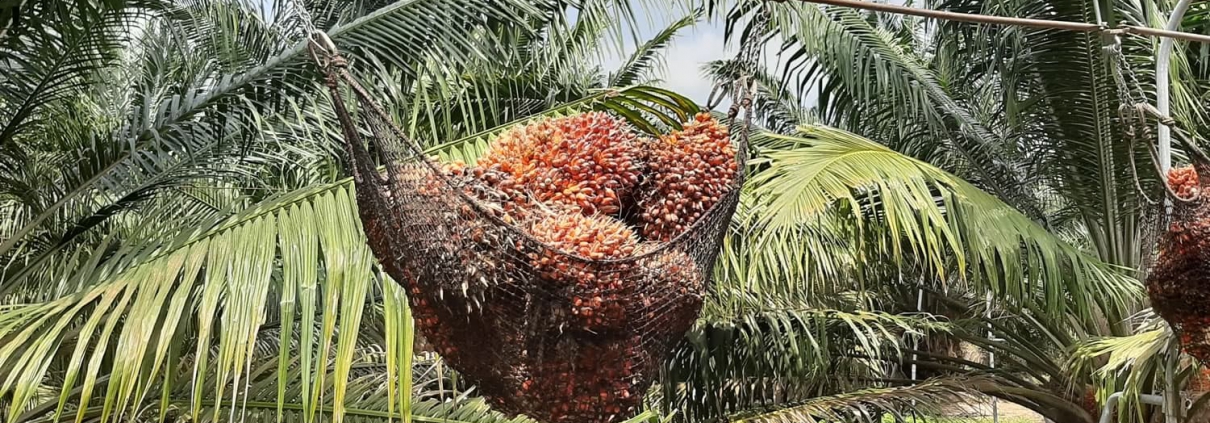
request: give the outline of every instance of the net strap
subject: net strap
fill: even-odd
[[[1146,93],[1123,53],[1120,39],[1115,35],[1106,40],[1105,51],[1111,60],[1111,70],[1121,104],[1118,109],[1118,117],[1122,125],[1123,137],[1127,140],[1129,151],[1133,152],[1136,144],[1141,141],[1145,144],[1155,172],[1163,180],[1166,176],[1160,166],[1159,156],[1155,144],[1150,119],[1154,119],[1159,123],[1170,128],[1176,140],[1187,149],[1199,175],[1210,174],[1210,157],[1198,147],[1192,136],[1179,127],[1172,116],[1160,113],[1158,109],[1146,101]],[[1147,202],[1154,205],[1158,203],[1147,196],[1141,185],[1133,154],[1128,154],[1131,173],[1136,189]],[[1178,203],[1187,203],[1197,198],[1183,198],[1176,194],[1167,183],[1162,183],[1169,198]]]
[[[339,87],[342,83],[351,88],[359,101],[385,122],[390,122],[389,116],[381,106],[348,71],[348,62],[325,32],[315,29],[309,39],[308,48],[313,60],[325,75],[325,82],[332,96],[335,112],[342,125],[342,133],[350,143],[357,145],[349,152],[357,162],[371,157],[361,144],[361,138],[356,130],[356,126],[339,91]],[[749,138],[753,100],[751,90],[752,81],[745,74],[734,79],[737,89],[733,96],[734,100],[727,113],[728,126],[732,127],[741,110],[743,111],[743,121],[738,148],[745,160],[748,156]],[[425,157],[424,153],[417,142],[393,126],[389,125],[392,132],[418,157]],[[756,49],[745,46],[745,53]],[[375,148],[380,150],[385,146],[375,145]],[[371,136],[371,142],[376,142]]]
[[[1124,104],[1119,107],[1119,116],[1123,121],[1126,134],[1132,146],[1137,138],[1141,138],[1148,146],[1148,151],[1155,170],[1161,178],[1165,176],[1159,166],[1159,159],[1151,135],[1149,119],[1154,118],[1161,124],[1167,126],[1171,129],[1175,139],[1186,148],[1200,179],[1210,177],[1210,158],[1194,141],[1191,136],[1177,125],[1173,117],[1161,114],[1155,107],[1147,103],[1138,103],[1134,104]],[[1197,198],[1184,198],[1175,193],[1167,183],[1163,183],[1167,195],[1173,200],[1180,203],[1187,203],[1197,200]],[[1131,157],[1133,170],[1133,154]]]

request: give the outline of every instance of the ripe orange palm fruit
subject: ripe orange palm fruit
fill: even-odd
[[[1198,176],[1192,165],[1179,168],[1174,168],[1169,171],[1167,176],[1168,184],[1179,197],[1186,198],[1190,198],[1197,194],[1198,188]]]
[[[510,129],[498,137],[479,161],[479,165],[487,169],[498,170],[509,176],[514,184],[531,196],[534,201],[578,207],[584,215],[604,214],[613,215],[620,212],[623,200],[630,194],[642,176],[637,150],[636,136],[625,121],[602,112],[591,112],[564,117],[542,120]]]
[[[639,222],[642,234],[648,240],[669,241],[682,233],[702,216],[732,189],[737,170],[736,151],[730,141],[728,129],[707,113],[699,113],[679,131],[646,141],[642,147],[649,174],[639,201]]]
[[[552,289],[558,290],[568,297],[570,309],[566,311],[581,329],[597,332],[618,328],[625,324],[625,301],[633,289],[624,279],[635,265],[631,262],[603,263],[595,261],[621,259],[634,255],[639,244],[638,237],[624,222],[605,216],[587,216],[574,212],[552,215],[538,220],[530,226],[529,233],[548,247],[529,253],[530,264],[543,280],[554,285]],[[582,260],[567,254],[572,254],[589,260]]]

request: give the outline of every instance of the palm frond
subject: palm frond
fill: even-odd
[[[351,195],[345,185],[318,187],[253,208],[230,219],[197,228],[194,235],[153,248],[123,249],[92,272],[80,276],[88,279],[80,293],[36,306],[37,316],[4,314],[0,321],[0,339],[7,340],[0,352],[0,368],[6,369],[2,391],[13,392],[14,404],[22,404],[58,357],[73,357],[64,371],[63,396],[80,386],[78,419],[85,418],[95,393],[103,403],[98,421],[110,421],[140,409],[152,383],[170,370],[170,365],[191,348],[200,359],[194,368],[206,370],[212,339],[218,341],[214,380],[206,381],[206,372],[195,373],[192,416],[201,414],[201,393],[210,392],[220,398],[243,384],[268,298],[298,295],[303,327],[313,326],[315,316],[322,316],[324,330],[314,343],[319,348],[318,363],[328,363],[328,345],[336,345],[334,397],[343,398],[346,388],[340,377],[348,372],[349,356],[360,321],[368,287],[374,282],[372,257],[362,241]],[[313,344],[304,338],[302,349],[303,364],[309,365]],[[286,280],[275,282],[274,263],[280,260]],[[325,382],[321,379],[304,385],[316,395]],[[197,330],[196,346],[180,345],[193,336],[184,336],[190,330]],[[23,411],[15,406],[7,417],[11,422]],[[75,330],[64,331],[78,322],[84,323]],[[185,324],[196,317],[195,329]],[[109,379],[103,386],[98,380],[102,375]],[[339,339],[332,338],[339,323]],[[286,293],[286,288],[297,288],[297,293]],[[60,401],[58,411],[68,404]]]
[[[76,2],[59,6],[42,2],[33,2],[7,10],[17,11],[29,21],[0,44],[0,69],[4,75],[0,79],[0,103],[5,105],[0,112],[0,146],[11,144],[17,136],[28,129],[48,122],[51,114],[41,113],[41,109],[55,102],[74,95],[91,83],[95,73],[114,63],[119,56],[120,48],[135,20],[157,4],[151,1],[130,2]]]
[[[600,90],[593,94],[569,103],[561,104],[539,113],[532,114],[504,124],[477,132],[456,140],[431,146],[428,151],[447,161],[461,161],[472,164],[488,147],[490,140],[509,127],[537,119],[561,116],[592,110],[608,111],[621,116],[637,128],[650,134],[658,134],[666,128],[676,128],[700,109],[692,100],[670,91],[654,87],[640,85],[626,88],[615,88]]]
[[[925,58],[910,45],[902,34],[874,23],[866,14],[846,8],[832,8],[796,2],[763,5],[729,17],[729,24],[737,25],[758,20],[746,19],[749,15],[764,13],[769,16],[767,27],[757,28],[746,27],[736,32],[741,37],[759,37],[763,39],[776,35],[782,42],[782,83],[797,85],[797,92],[807,92],[812,85],[818,89],[821,114],[828,123],[846,122],[848,128],[877,129],[887,141],[921,142],[905,135],[905,130],[926,129],[931,146],[949,154],[957,163],[946,164],[946,169],[969,178],[1034,219],[1043,217],[1030,195],[1021,189],[1022,175],[1013,155],[1007,154],[997,136],[963,106],[956,95],[947,89],[948,81],[928,67]]]
[[[79,172],[65,191],[32,208],[27,221],[0,245],[0,255],[9,257],[17,245],[66,209],[105,207],[88,205],[97,195],[121,198],[135,190],[148,175],[143,168],[147,163],[142,156],[151,150],[181,156],[226,142],[230,136],[243,141],[258,133],[265,117],[283,110],[286,98],[305,97],[317,92],[317,72],[307,64],[306,41],[297,40],[281,51],[237,74],[222,73],[222,68],[212,68],[199,75],[185,75],[179,86],[169,90],[157,85],[138,87],[135,92],[144,100],[130,109],[121,128],[106,128],[85,138],[113,152],[90,162],[85,172]],[[472,2],[457,0],[414,0],[399,2],[352,21],[330,28],[328,32],[355,63],[372,62],[371,58],[411,71],[427,57],[440,57],[451,63],[476,56],[473,29],[507,23],[524,25],[550,15],[555,2],[517,0]],[[426,25],[413,25],[422,18]],[[205,32],[194,36],[213,36]]]
[[[705,72],[723,92],[734,92],[733,83],[746,75],[755,86],[752,108],[753,116],[762,128],[779,133],[791,133],[798,125],[819,123],[820,119],[816,114],[814,107],[806,104],[809,100],[808,93],[799,92],[786,84],[772,73],[762,64],[743,63],[735,60],[720,60],[705,64]]]
[[[1121,315],[1142,296],[1139,283],[1113,267],[1072,247],[995,197],[946,172],[848,132],[818,126],[801,128],[798,137],[761,133],[753,144],[772,142],[796,144],[800,147],[766,153],[753,164],[764,169],[749,181],[760,208],[755,219],[775,229],[814,225],[829,213],[841,213],[860,237],[871,236],[865,247],[875,254],[884,254],[898,261],[910,257],[933,271],[939,280],[945,280],[952,260],[955,275],[1006,298],[1038,304],[1057,316],[1070,309],[1086,316],[1095,309],[1112,316]]]
[[[645,82],[644,78],[653,71],[658,64],[661,57],[661,51],[667,47],[678,33],[683,29],[695,25],[702,15],[702,11],[698,9],[680,19],[674,21],[634,50],[630,55],[608,78],[608,85],[613,86],[626,86]]]
[[[151,404],[129,412],[122,421],[141,422],[166,421],[189,418],[191,407],[200,403],[201,413],[191,421],[208,422],[246,421],[257,422],[280,421],[315,421],[329,419],[358,422],[487,423],[530,423],[534,421],[522,416],[509,417],[493,411],[482,399],[471,397],[470,392],[444,399],[416,399],[408,410],[393,409],[392,378],[383,371],[391,366],[383,363],[382,356],[363,345],[358,347],[357,361],[350,366],[351,373],[341,380],[349,395],[344,401],[338,402],[334,383],[324,389],[322,405],[309,406],[306,401],[311,391],[301,380],[302,373],[314,371],[300,366],[297,357],[288,358],[288,367],[282,369],[275,365],[277,351],[256,354],[250,361],[247,381],[239,388],[244,392],[237,398],[225,398],[213,391],[204,392],[200,401],[191,400],[190,390],[168,385],[169,379],[155,383],[162,396]],[[31,410],[15,421],[25,423],[48,423],[56,421],[54,416],[38,412],[48,408],[44,405]],[[81,422],[105,422],[105,406],[93,406],[86,409],[76,410]],[[188,378],[194,370],[185,365],[174,378]],[[337,376],[331,369],[318,369],[334,380]],[[410,391],[402,394],[408,396],[418,394]]]
[[[756,408],[782,405],[822,395],[867,387],[890,376],[882,365],[884,361],[896,362],[905,350],[903,343],[926,332],[944,331],[945,325],[929,315],[893,315],[884,313],[803,308],[775,308],[769,311],[756,312],[734,316],[708,316],[688,333],[680,346],[667,358],[661,387],[664,410],[679,410],[677,418],[686,421],[708,420]]]
[[[352,394],[346,385],[370,290],[382,292],[387,361],[397,368],[386,373],[398,377],[410,367],[411,319],[398,286],[377,276],[356,215],[351,180],[313,186],[261,202],[234,215],[185,230],[175,239],[122,246],[111,252],[102,245],[66,276],[65,284],[80,287],[64,296],[42,303],[30,303],[0,315],[0,392],[13,392],[13,404],[28,403],[56,363],[70,356],[66,369],[54,368],[64,379],[57,415],[70,404],[79,406],[75,417],[105,422],[140,413],[154,394],[154,382],[168,374],[186,353],[196,357],[186,393],[190,418],[217,419],[224,400],[236,405],[244,401],[258,338],[268,316],[280,315],[277,325],[284,330],[302,328],[298,352],[284,346],[293,340],[283,336],[281,355],[274,361],[281,376],[298,360],[299,403],[309,417],[321,412],[324,399],[332,395],[332,412],[338,421],[345,414],[344,399]],[[653,88],[640,87],[611,91],[530,118],[597,108],[612,110],[632,119],[637,126],[649,128],[686,119],[697,107],[679,95]],[[430,148],[429,153],[467,152],[501,128]],[[410,407],[407,383],[391,380],[387,394],[398,396],[400,411]],[[274,392],[280,400],[290,393],[281,384]],[[9,421],[23,413],[22,407],[12,407]],[[103,404],[95,416],[94,398]]]
[[[880,422],[884,413],[901,420],[906,415],[924,415],[941,410],[944,406],[965,400],[964,394],[972,392],[966,387],[972,382],[962,378],[942,378],[922,382],[911,386],[866,389],[810,399],[799,404],[779,409],[760,412],[751,412],[732,417],[732,421],[760,423],[846,421],[868,422],[873,423]]]
[[[1080,370],[1090,369],[1097,380],[1103,392],[1121,392],[1125,394],[1121,408],[1128,410],[1140,410],[1139,395],[1151,392],[1155,387],[1156,378],[1164,374],[1163,366],[1171,360],[1180,360],[1179,356],[1171,358],[1172,346],[1176,339],[1170,327],[1149,309],[1136,314],[1133,320],[1137,321],[1134,333],[1125,336],[1092,338],[1077,344],[1070,360],[1070,366]],[[1179,373],[1185,373],[1197,367],[1194,363],[1185,363],[1180,365]]]

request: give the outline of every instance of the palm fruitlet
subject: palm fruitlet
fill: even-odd
[[[600,261],[624,259],[635,254],[639,241],[634,232],[621,221],[603,216],[586,217],[578,213],[566,213],[551,216],[538,221],[530,227],[530,234],[548,247],[530,254],[530,265],[544,281],[553,284],[550,288],[569,298],[570,312],[579,329],[596,333],[620,328],[626,321],[624,307],[635,286],[622,279],[634,268],[634,263],[613,263]]]
[[[1167,179],[1168,184],[1176,195],[1182,198],[1192,198],[1198,195],[1199,191],[1198,176],[1192,165],[1179,168],[1174,168],[1169,171]]]
[[[576,207],[585,215],[599,214],[614,215],[621,211],[622,203],[638,183],[641,176],[641,167],[638,161],[636,137],[626,122],[603,112],[594,112],[553,119],[548,119],[510,129],[496,139],[478,163],[486,169],[498,170],[510,176],[516,187],[524,191],[535,201]]]
[[[737,171],[736,152],[729,139],[728,129],[707,113],[700,113],[690,122],[686,123],[682,129],[643,143],[644,158],[648,169],[648,177],[642,188],[638,207],[641,232],[645,239],[666,242],[683,233],[734,188]]]

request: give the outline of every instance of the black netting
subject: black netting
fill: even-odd
[[[1166,230],[1160,239],[1158,254],[1146,279],[1147,290],[1154,310],[1170,324],[1180,338],[1184,351],[1206,364],[1210,364],[1210,198],[1205,198],[1210,191],[1210,166],[1199,165],[1194,167],[1175,169],[1169,173],[1168,182],[1177,198],[1167,223]]]
[[[419,333],[500,410],[548,421],[608,422],[633,412],[656,375],[661,358],[679,341],[697,318],[720,243],[737,204],[742,175],[745,145],[738,144],[732,186],[670,242],[640,244],[629,257],[615,260],[592,260],[566,253],[541,242],[517,226],[516,216],[501,209],[494,197],[506,195],[483,181],[486,176],[445,171],[391,125],[371,98],[347,76],[340,79],[352,88],[361,106],[358,119],[349,118],[334,87],[333,94],[355,171],[360,215],[372,249],[389,274],[407,289]],[[360,138],[368,137],[388,168],[385,176],[377,171]],[[530,213],[544,213],[542,207],[533,207]]]

